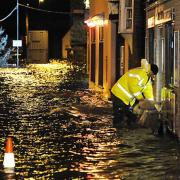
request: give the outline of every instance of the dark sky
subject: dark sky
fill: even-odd
[[[57,31],[62,34],[69,28],[70,22],[70,14],[58,14],[54,13],[42,12],[25,8],[20,6],[19,16],[20,18],[20,23],[19,28],[20,36],[25,34],[25,16],[27,11],[29,18],[29,28],[30,30],[37,29],[45,29],[56,32]],[[38,4],[39,0],[19,0],[19,3],[27,5],[28,2],[29,6],[46,10],[51,11],[69,12],[70,10],[70,0],[44,0],[44,3]],[[9,18],[2,22],[0,22],[0,26],[1,26],[5,29],[6,33],[10,36],[16,36],[16,10]],[[0,7],[0,19],[2,19],[8,15],[16,5],[17,1],[15,0],[1,0]]]
[[[42,12],[30,9],[20,6],[19,15],[19,38],[23,40],[26,33],[26,23],[25,18],[27,12],[29,19],[29,30],[48,30],[49,44],[49,58],[57,58],[61,57],[61,51],[60,53],[61,45],[61,40],[63,36],[68,30],[69,29],[72,22],[71,21],[71,14],[58,14],[54,13]],[[70,12],[70,1],[72,0],[44,0],[44,2],[40,4],[39,5],[39,0],[19,0],[19,3],[25,5],[29,4],[29,7],[32,7],[42,9],[49,11],[64,12]],[[5,30],[5,32],[8,36],[8,42],[12,42],[13,39],[16,39],[17,30],[16,29],[16,10],[9,18],[2,22],[0,22],[0,26],[2,26]],[[15,0],[0,0],[0,19],[2,19],[8,15],[14,8],[16,5],[17,1]]]

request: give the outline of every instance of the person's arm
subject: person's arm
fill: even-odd
[[[143,93],[145,100],[139,102],[139,104],[142,109],[149,110],[157,110],[159,113],[161,110],[161,104],[155,102],[153,92],[152,82],[151,84],[150,80],[147,84],[146,88],[144,89]]]
[[[152,81],[148,81],[145,87],[144,88],[143,90],[142,87],[139,89],[139,93],[140,92],[138,96],[136,97],[139,102],[138,105],[140,109],[145,110],[152,110],[156,109],[154,107],[154,101],[153,88],[151,82]]]
[[[145,99],[149,101],[154,101],[153,89],[151,81],[147,81],[149,82],[147,83],[145,88],[144,88],[143,92],[142,92]]]

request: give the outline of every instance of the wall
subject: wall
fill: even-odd
[[[70,48],[71,46],[71,35],[70,37],[71,34],[69,30],[65,35],[62,40],[62,56],[63,58],[67,58],[67,52],[66,48]]]
[[[133,62],[131,62],[132,66],[134,66],[136,67],[140,65],[140,59],[141,59],[145,57],[145,9],[144,11],[145,7],[144,2],[140,0],[135,0],[134,7],[134,25],[133,32],[134,30],[133,43]]]
[[[115,58],[116,43],[115,45],[116,39],[116,27],[114,23],[109,20],[108,19],[108,4],[106,0],[91,0],[90,3],[90,10],[89,17],[92,17],[98,14],[103,13],[105,22],[104,27],[104,42],[103,47],[104,45],[103,56],[103,87],[98,86],[98,69],[99,63],[98,65],[99,51],[99,38],[98,40],[99,34],[99,29],[100,28],[96,27],[96,60],[95,79],[95,83],[90,80],[92,78],[89,78],[89,87],[98,91],[102,91],[104,93],[104,97],[109,98],[110,96],[110,90],[115,81]],[[89,42],[91,42],[91,32],[89,29]],[[91,59],[91,53],[90,53],[89,59]],[[91,74],[91,70],[90,68],[89,74]],[[89,46],[90,52],[91,52],[91,46],[90,48]],[[91,67],[90,65],[89,68]]]

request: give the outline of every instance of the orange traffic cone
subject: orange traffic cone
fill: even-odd
[[[4,168],[13,168],[15,167],[15,163],[13,150],[13,146],[12,137],[8,137],[6,141],[6,146],[5,150],[4,163],[3,161]]]
[[[10,137],[8,137],[6,143],[6,148],[5,152],[8,153],[13,153],[13,147],[12,138]]]

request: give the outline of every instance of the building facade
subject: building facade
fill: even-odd
[[[105,98],[110,98],[110,89],[119,78],[130,68],[140,65],[140,59],[144,57],[145,36],[144,35],[145,30],[144,15],[144,3],[140,0],[136,0],[136,4],[133,0],[90,0],[90,4],[89,15],[85,22],[88,27],[87,34],[87,60],[89,76],[89,88],[94,89],[98,91],[102,91]]]
[[[180,35],[179,37],[180,23],[180,5],[179,0],[148,0],[146,6],[146,46],[145,50],[146,58],[152,63],[156,63],[159,67],[159,71],[157,79],[156,88],[155,93],[156,91],[156,100],[162,103],[163,110],[162,108],[163,115],[168,121],[169,127],[180,139],[180,97],[179,93],[180,87],[179,88],[180,78],[179,69],[180,65],[179,56],[180,49],[179,45]]]
[[[84,27],[84,19],[86,8],[85,2],[82,0],[71,0],[71,13],[73,14],[71,18],[71,26],[63,37],[62,42],[62,58],[67,59],[73,63],[78,64],[85,64],[86,62],[86,30]]]

